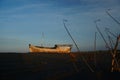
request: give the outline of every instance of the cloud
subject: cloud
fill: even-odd
[[[41,13],[45,14],[47,13],[51,13],[55,14],[53,13],[60,15],[67,15],[82,14],[88,14],[90,13],[95,14],[93,13],[97,14],[95,13],[99,14],[102,13],[105,9],[109,8],[113,8],[114,7],[119,9],[118,7],[120,6],[116,5],[118,1],[119,0],[64,0],[60,1],[56,0],[54,1],[49,2],[51,3],[33,3],[21,6],[11,8],[8,10],[1,10],[0,15],[1,13],[1,17],[9,16],[14,17],[24,17],[28,15],[39,14],[41,15]],[[72,5],[72,3],[75,4],[71,6],[71,5],[68,5],[65,3],[69,3],[70,1]],[[59,5],[60,4],[62,5]]]
[[[96,16],[94,17],[99,16],[101,17],[102,16],[106,16],[105,10],[107,10],[109,8],[113,9],[112,13],[113,12],[118,15],[115,16],[119,17],[119,12],[120,14],[119,9],[120,11],[120,7],[117,2],[118,1],[110,0],[101,0],[103,1],[99,0],[80,0],[82,1],[86,1],[87,5],[81,5],[83,6],[79,5],[72,7],[65,8],[61,9],[64,11],[61,11],[61,13],[68,16],[68,15],[72,16],[70,15],[79,15],[83,16],[81,15],[88,16],[86,15],[92,16]]]
[[[6,10],[2,10],[1,9],[0,14],[8,14],[13,13],[24,10],[36,8],[42,8],[50,6],[50,4],[44,3],[39,3],[35,4],[30,4],[19,6],[15,6],[17,7],[10,8]]]
[[[34,3],[32,4],[28,4],[14,7],[7,9],[3,9],[5,8],[1,9],[0,14],[0,18],[4,19],[3,18],[5,19],[6,17],[6,19],[11,18],[21,18],[30,17],[32,14],[34,16],[35,15],[39,13],[39,14],[43,13],[48,10],[48,8],[52,5],[48,3]]]

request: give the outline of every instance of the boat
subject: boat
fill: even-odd
[[[34,53],[35,52],[40,52],[53,53],[70,53],[71,51],[72,45],[70,44],[55,44],[55,46],[53,47],[46,47],[40,46],[36,46],[29,44],[29,51]],[[68,20],[63,20],[63,23],[66,30],[68,34],[74,43],[77,47],[78,48],[77,44],[76,43],[70,33],[65,24],[65,22]],[[42,36],[44,36],[43,33]]]
[[[72,45],[68,44],[57,44],[53,47],[46,47],[40,46],[36,46],[29,44],[29,51],[32,52],[37,52],[50,53],[70,53],[71,51]]]

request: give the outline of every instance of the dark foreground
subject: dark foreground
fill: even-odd
[[[67,80],[86,79],[91,80],[93,79],[102,80],[103,78],[107,80],[109,79],[111,80],[115,80],[116,77],[111,77],[112,74],[107,74],[105,77],[103,73],[104,72],[110,72],[111,68],[111,55],[107,52],[99,52],[95,53],[93,52],[89,53],[85,52],[87,53],[72,53],[75,54],[75,59],[73,59],[67,54],[63,54],[51,53],[53,54],[45,53],[8,53],[0,53],[0,80],[42,80]],[[81,58],[81,54],[86,59],[88,63],[95,72],[98,72],[96,73],[88,73],[92,71],[89,69]],[[79,71],[76,71],[76,67],[75,69],[76,66]]]

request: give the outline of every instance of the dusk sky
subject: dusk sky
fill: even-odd
[[[94,36],[96,31],[97,33],[97,42],[96,47],[97,45],[97,50],[103,50],[108,48],[105,48],[105,44],[102,38],[96,29],[94,21],[100,18],[100,22],[98,22],[98,26],[104,35],[106,40],[108,41],[108,39],[106,35],[105,30],[106,27],[110,29],[110,31],[114,33],[115,34],[119,34],[120,32],[120,25],[115,22],[112,18],[107,15],[105,11],[109,9],[111,9],[109,12],[114,18],[120,22],[120,0],[0,0],[0,52],[28,52],[29,50],[28,48],[28,44],[32,44],[38,46],[42,44],[45,46],[52,46],[52,47],[56,44],[73,44],[73,48],[72,51],[76,51],[76,48],[70,37],[68,35],[64,27],[63,23],[63,19],[67,19],[66,25],[81,51],[89,51],[94,50]]]

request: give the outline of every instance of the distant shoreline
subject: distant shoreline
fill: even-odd
[[[76,52],[78,51],[74,52],[69,52],[72,53],[88,53],[89,52],[89,53],[102,52],[109,52],[109,50],[96,50],[98,51],[84,51]],[[0,52],[1,53],[44,53],[42,52]],[[120,50],[118,50],[116,51],[120,52]],[[67,52],[66,54],[68,54]],[[45,51],[45,53],[46,53],[46,52]]]

